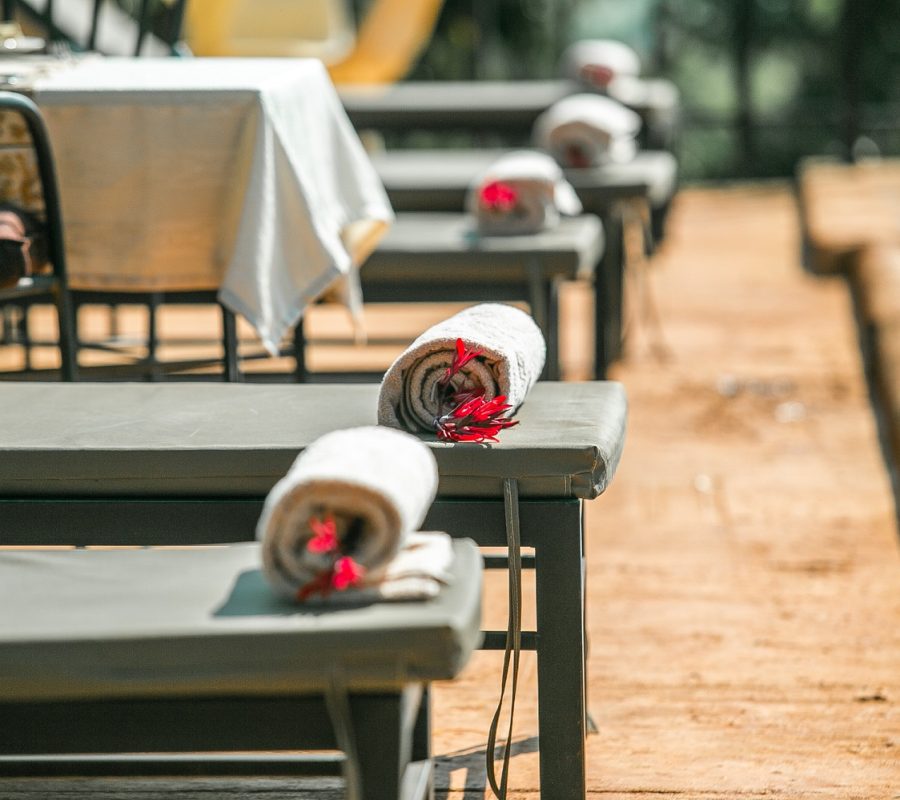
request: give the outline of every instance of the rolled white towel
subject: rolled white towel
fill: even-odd
[[[467,196],[466,207],[476,218],[479,232],[485,235],[523,235],[554,227],[558,224],[560,214],[573,215],[580,213],[582,206],[572,186],[566,181],[558,164],[547,154],[523,150],[508,153],[502,156],[472,182]]]
[[[502,304],[481,304],[466,309],[426,330],[392,364],[383,378],[378,401],[378,423],[417,432],[433,432],[437,430],[436,420],[449,410],[446,400],[448,393],[467,390],[482,391],[487,402],[502,394],[509,406],[507,417],[516,411],[542,372],[546,354],[546,346],[539,328],[530,316],[514,307]],[[466,350],[480,352],[453,375],[446,389],[441,383],[458,357],[457,340],[461,340]]]
[[[539,116],[535,123],[533,137],[536,145],[546,150],[564,167],[583,167],[596,166],[608,162],[623,163],[632,159],[637,151],[636,136],[641,126],[640,116],[611,98],[590,94],[575,94],[560,100]]]
[[[639,76],[641,69],[640,57],[630,46],[615,40],[597,39],[578,41],[569,46],[564,52],[560,62],[562,74],[591,88],[605,91],[611,82],[622,77],[631,78]]]
[[[436,494],[438,475],[435,459],[427,446],[416,438],[401,432],[374,426],[334,431],[315,441],[300,454],[286,475],[275,485],[267,496],[255,536],[262,543],[263,573],[278,594],[296,599],[359,585],[372,586],[383,580],[388,566],[406,542],[409,535],[420,526]]]

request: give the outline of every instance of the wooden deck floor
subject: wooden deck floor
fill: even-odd
[[[590,709],[601,731],[589,739],[589,796],[598,800],[809,798],[887,800],[900,798],[900,557],[893,505],[864,385],[847,294],[840,279],[810,277],[800,270],[798,232],[792,198],[783,186],[683,191],[674,210],[670,238],[657,260],[651,280],[670,357],[661,361],[647,323],[633,327],[628,360],[612,375],[626,384],[632,409],[625,457],[612,488],[589,508]],[[500,655],[479,652],[459,680],[435,687],[439,796],[454,800],[486,797],[482,750],[499,683]],[[511,777],[512,798],[538,797],[533,658],[525,656]],[[161,798],[166,785],[152,781],[0,782],[0,796]],[[282,783],[181,782],[175,791],[183,797],[288,797]],[[502,576],[491,576],[485,602],[489,628],[502,622],[505,592]],[[575,326],[568,331],[566,360],[575,375],[586,361]],[[581,297],[571,296],[573,318],[579,315]]]

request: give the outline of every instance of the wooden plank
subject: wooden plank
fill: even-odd
[[[810,159],[802,163],[798,171],[798,190],[807,266],[816,273],[832,273],[847,270],[857,251],[867,245],[900,240],[900,160],[894,159],[864,161],[852,165],[824,159]]]

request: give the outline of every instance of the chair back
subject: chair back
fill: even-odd
[[[66,280],[67,274],[62,217],[55,166],[48,133],[42,117],[37,107],[29,98],[17,93],[0,91],[0,113],[17,113],[26,125],[34,149],[43,200],[48,255],[53,273],[58,279]]]
[[[33,147],[43,200],[45,232],[48,258],[52,272],[49,276],[36,276],[30,285],[5,289],[0,296],[0,302],[14,302],[20,298],[31,298],[47,295],[52,297],[57,307],[59,328],[59,344],[61,356],[62,376],[64,380],[74,380],[76,376],[76,339],[74,314],[68,284],[63,224],[54,159],[47,130],[42,115],[33,101],[21,94],[0,91],[0,115],[18,114],[27,128]]]
[[[183,49],[181,36],[187,0],[140,0],[136,20],[111,0],[8,0],[3,0],[2,12],[6,20],[18,15],[44,29],[51,40],[66,42],[75,49],[101,52],[108,55],[179,55]]]

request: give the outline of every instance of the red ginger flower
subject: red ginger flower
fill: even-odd
[[[458,393],[455,397],[461,402],[452,410],[435,421],[438,438],[444,441],[497,442],[497,436],[501,430],[514,426],[519,423],[502,416],[511,408],[504,395],[499,395],[491,400],[485,400],[482,391]]]
[[[318,554],[331,552],[337,549],[338,545],[335,519],[330,516],[322,520],[315,518],[309,519],[309,526],[314,536],[306,542],[306,547],[309,552]]]
[[[345,556],[338,559],[335,564],[331,578],[331,586],[338,591],[342,591],[356,585],[361,581],[365,574],[365,568],[349,556]]]
[[[580,73],[581,77],[589,83],[601,87],[606,87],[615,78],[615,73],[609,66],[598,64],[587,64],[581,68]]]
[[[463,367],[476,357],[482,355],[482,351],[474,350],[468,350],[461,338],[457,338],[456,343],[456,353],[451,365],[447,368],[445,373],[438,383],[441,388],[447,387],[450,383],[454,375],[460,372]]]
[[[482,207],[491,210],[504,212],[512,210],[518,202],[518,192],[514,187],[506,183],[499,181],[493,181],[482,186],[479,191],[479,202]]]
[[[306,541],[306,551],[316,554],[331,554],[331,563],[297,591],[296,599],[302,602],[315,595],[327,596],[333,591],[344,591],[358,584],[365,575],[365,568],[349,556],[340,554],[335,519],[330,515],[321,520],[315,517],[309,518],[309,527],[314,536]]]
[[[298,590],[296,596],[297,600],[302,602],[315,595],[326,597],[333,591],[344,591],[359,584],[363,578],[366,571],[364,567],[349,556],[343,556],[336,559],[330,567],[324,570]]]

